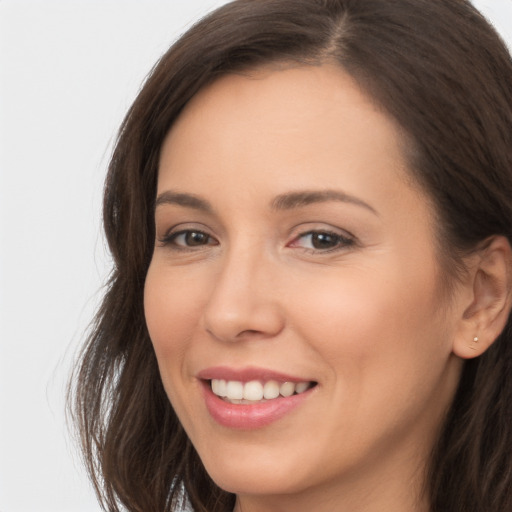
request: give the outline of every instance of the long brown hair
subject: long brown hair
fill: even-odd
[[[107,176],[104,200],[104,227],[114,264],[107,290],[76,369],[71,390],[71,406],[81,440],[85,461],[105,511],[162,512],[177,510],[186,497],[197,512],[227,512],[233,509],[234,497],[213,484],[181,426],[162,387],[143,312],[143,287],[154,244],[154,204],[161,142],[188,101],[197,91],[221,75],[279,61],[311,65],[334,61],[348,72],[371,97],[401,125],[406,137],[411,174],[436,204],[442,261],[449,278],[460,269],[460,256],[491,235],[505,235],[512,243],[512,63],[507,48],[483,17],[465,0],[238,0],[222,7],[198,23],[176,42],[156,65],[123,122]],[[501,512],[512,509],[512,323],[510,319],[503,333],[484,355],[465,364],[460,385],[435,448],[426,483],[433,512]]]

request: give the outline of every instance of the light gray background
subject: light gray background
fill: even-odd
[[[151,66],[177,36],[210,9],[226,2],[222,0],[129,1],[125,0],[81,1],[70,0],[52,1],[0,0],[0,512],[95,512],[99,510],[67,432],[63,410],[65,386],[71,362],[100,295],[99,290],[108,270],[109,260],[100,231],[100,213],[102,183],[116,129]],[[512,41],[512,0],[475,0],[511,45]]]

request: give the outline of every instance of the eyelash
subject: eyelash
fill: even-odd
[[[188,251],[193,251],[197,247],[201,247],[209,245],[218,245],[218,241],[213,244],[207,243],[204,244],[190,245],[185,244],[181,245],[175,242],[181,236],[193,235],[197,235],[206,237],[207,241],[211,241],[215,239],[205,232],[197,229],[184,229],[179,231],[170,233],[160,240],[159,240],[162,246],[173,246],[172,248],[175,250]]]
[[[311,244],[313,247],[302,247],[303,250],[312,253],[330,253],[344,250],[356,244],[355,237],[343,235],[333,231],[317,229],[304,232],[295,237],[287,246],[293,248],[295,247],[300,248],[299,241],[311,236]],[[172,249],[178,251],[193,251],[206,246],[214,246],[219,244],[211,235],[204,231],[196,229],[183,229],[178,231],[169,233],[159,241],[162,246],[172,246]],[[206,243],[200,243],[196,245],[188,245],[185,237],[184,244],[177,244],[177,238],[182,237],[193,236],[205,237]],[[312,237],[316,237],[316,242],[320,238],[328,239],[333,245],[327,248],[314,247],[315,239]]]
[[[343,250],[355,245],[355,239],[350,236],[341,235],[341,234],[333,231],[317,229],[319,230],[312,230],[302,233],[293,240],[288,246],[295,247],[298,241],[307,237],[326,237],[333,240],[334,246],[328,248],[308,247],[304,247],[303,249],[309,252],[314,253],[320,252],[321,253],[329,253]],[[313,239],[311,244],[314,245]]]

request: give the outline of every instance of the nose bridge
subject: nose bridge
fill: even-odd
[[[204,321],[206,330],[215,338],[225,341],[237,341],[248,336],[269,337],[277,334],[282,328],[283,320],[277,298],[272,292],[271,282],[273,273],[273,263],[266,253],[262,244],[258,244],[244,237],[235,243],[222,254],[218,271],[210,297],[204,312]]]

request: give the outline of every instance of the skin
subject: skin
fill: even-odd
[[[161,154],[157,196],[170,192],[194,195],[210,205],[208,209],[162,201],[155,213],[157,239],[144,290],[146,319],[167,394],[210,475],[220,487],[237,494],[237,511],[395,512],[428,511],[429,505],[422,493],[424,469],[446,409],[451,403],[461,370],[461,359],[452,352],[460,337],[460,320],[470,300],[461,286],[447,296],[436,250],[436,228],[429,199],[409,179],[399,127],[364,95],[349,76],[334,66],[258,70],[249,75],[225,76],[195,95],[165,139]],[[206,368],[220,365],[238,368],[256,366],[290,374],[318,384],[304,403],[279,420],[261,429],[235,430],[218,425],[207,411],[197,373]],[[342,191],[350,200],[336,198],[275,208],[276,197],[297,191]],[[331,233],[326,246],[315,246],[312,233]],[[190,246],[191,232],[204,233]]]

